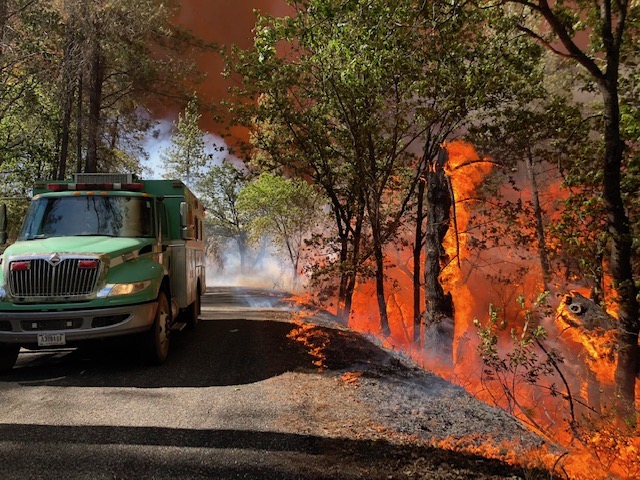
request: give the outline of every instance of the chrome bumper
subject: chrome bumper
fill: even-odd
[[[157,302],[118,307],[68,311],[0,312],[0,343],[15,343],[24,345],[37,344],[39,334],[49,334],[64,333],[67,343],[78,341],[104,338],[141,332],[149,329],[153,323],[157,307]]]

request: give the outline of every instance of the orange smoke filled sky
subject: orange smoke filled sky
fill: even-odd
[[[255,24],[255,9],[261,13],[277,16],[283,16],[292,11],[283,0],[180,0],[181,7],[180,14],[176,19],[176,23],[187,28],[198,37],[208,42],[212,42],[221,45],[237,45],[243,48],[249,48],[252,44],[253,35],[252,31]],[[212,52],[198,57],[198,63],[201,70],[206,73],[206,78],[202,84],[198,85],[197,89],[205,101],[219,101],[227,95],[228,83],[222,78],[223,60],[219,54]]]
[[[218,45],[237,45],[243,48],[249,48],[252,43],[253,35],[252,31],[255,24],[256,16],[254,10],[275,16],[283,16],[291,13],[291,9],[287,5],[284,0],[179,0],[180,11],[175,20],[176,24],[185,27],[198,37],[207,42],[212,42]],[[226,97],[229,83],[221,76],[224,64],[222,57],[216,52],[209,52],[196,57],[200,70],[206,74],[206,79],[195,88],[203,102],[218,103]],[[152,170],[159,168],[161,152],[170,145],[170,132],[177,113],[169,110],[153,108],[152,115],[161,122],[154,137],[147,141],[146,148],[149,153]],[[220,126],[215,124],[210,114],[203,113],[200,127],[212,134],[207,143],[220,142],[218,137]]]

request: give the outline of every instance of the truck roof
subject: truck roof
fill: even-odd
[[[72,180],[40,180],[35,183],[33,189],[33,195],[55,192],[68,191],[127,191],[145,193],[156,196],[191,196],[196,197],[181,180],[144,180],[137,182],[120,183],[116,182],[93,182],[89,183]]]

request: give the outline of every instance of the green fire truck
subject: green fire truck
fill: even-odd
[[[181,181],[165,180],[136,180],[127,174],[77,174],[73,181],[38,182],[33,189],[33,197],[16,241],[5,249],[0,259],[0,371],[11,369],[16,362],[20,349],[69,348],[84,342],[132,334],[144,360],[159,365],[167,358],[171,331],[197,325],[200,312],[200,298],[205,289],[203,205]],[[6,244],[7,232],[6,208],[0,208],[0,241]]]

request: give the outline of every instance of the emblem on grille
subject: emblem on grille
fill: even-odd
[[[53,253],[47,260],[47,262],[53,267],[57,266],[61,261],[61,260],[60,256],[56,253]]]

